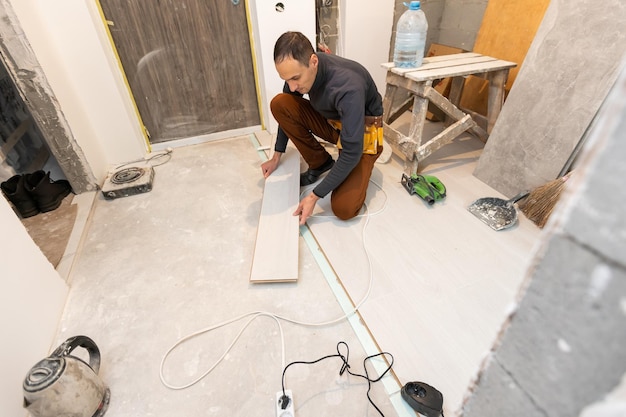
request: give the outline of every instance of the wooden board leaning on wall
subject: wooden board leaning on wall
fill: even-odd
[[[473,49],[474,52],[517,63],[517,67],[511,69],[505,88],[505,97],[508,95],[544,15],[551,0],[538,0],[531,2],[516,0],[489,0]],[[466,80],[460,104],[461,108],[470,110],[483,115],[487,115],[487,97],[488,83],[484,79],[471,76]]]

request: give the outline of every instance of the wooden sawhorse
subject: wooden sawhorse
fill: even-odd
[[[457,54],[425,58],[422,66],[418,68],[396,68],[393,63],[382,64],[387,70],[386,89],[383,105],[384,138],[396,154],[398,153],[406,159],[405,173],[409,175],[416,174],[418,162],[451,141],[462,133],[468,130],[485,142],[495,123],[504,102],[504,86],[508,77],[509,70],[518,64],[475,53],[461,53]],[[481,116],[466,113],[458,108],[465,80],[468,75],[479,76],[489,81],[488,102],[488,114],[486,120],[486,131],[473,119]],[[445,113],[448,126],[443,132],[424,142],[422,137],[429,101]],[[412,116],[408,137],[389,125],[412,106]],[[449,100],[432,87],[433,80],[440,80],[446,78],[452,78]],[[411,93],[409,97],[396,104],[398,90]]]

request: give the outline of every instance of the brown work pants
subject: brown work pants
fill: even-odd
[[[326,119],[313,108],[308,100],[291,94],[281,93],[272,100],[270,107],[273,115],[284,132],[292,141],[305,161],[311,169],[317,169],[327,161],[330,155],[326,150],[317,140],[314,135],[328,142],[336,144],[339,138],[340,133],[330,125]],[[331,207],[335,215],[342,220],[348,220],[358,215],[364,203],[369,180],[376,160],[380,155],[383,148],[379,145],[378,153],[374,155],[363,154],[360,161],[343,182],[331,193]]]

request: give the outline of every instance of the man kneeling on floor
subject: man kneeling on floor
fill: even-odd
[[[279,125],[273,157],[261,165],[265,179],[275,170],[290,138],[309,167],[300,177],[300,185],[304,186],[315,183],[321,174],[329,171],[323,180],[306,196],[302,199],[294,215],[298,215],[302,226],[312,213],[318,200],[331,193],[331,205],[334,215],[343,220],[351,219],[358,214],[365,201],[366,192],[375,161],[381,154],[383,141],[382,118],[382,99],[370,74],[361,64],[341,57],[324,53],[316,54],[308,38],[299,32],[286,32],[277,39],[274,50],[274,61],[279,77],[285,81],[283,93],[277,95],[270,104],[271,110]],[[336,145],[339,149],[337,163],[314,136]],[[304,96],[308,94],[308,101]]]

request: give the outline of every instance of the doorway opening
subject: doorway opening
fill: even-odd
[[[16,176],[22,176],[32,174],[39,170],[49,174],[49,178],[54,181],[67,179],[62,170],[49,148],[31,114],[12,79],[4,63],[0,61],[0,182],[4,182]],[[52,265],[56,268],[60,263],[73,228],[77,212],[76,207],[71,205],[73,193],[64,198],[61,204],[57,209],[44,213],[40,213],[23,219],[19,212],[15,210],[22,223],[31,237]]]
[[[39,170],[49,171],[51,180],[67,179],[76,194],[97,190],[97,182],[80,148],[76,142],[49,84],[10,4],[3,2],[0,6],[0,92],[2,127],[0,131],[0,144],[2,148],[2,158],[0,162],[0,178],[3,182],[15,175],[27,174]],[[64,250],[66,237],[59,238],[63,233],[59,234],[60,227],[55,219],[62,214],[61,208],[70,204],[74,194],[70,193],[63,201],[60,207],[48,213],[42,213],[22,221],[34,241],[53,264],[58,263],[59,254],[51,258],[47,247],[57,252]],[[74,225],[71,219],[67,221],[70,233]]]

